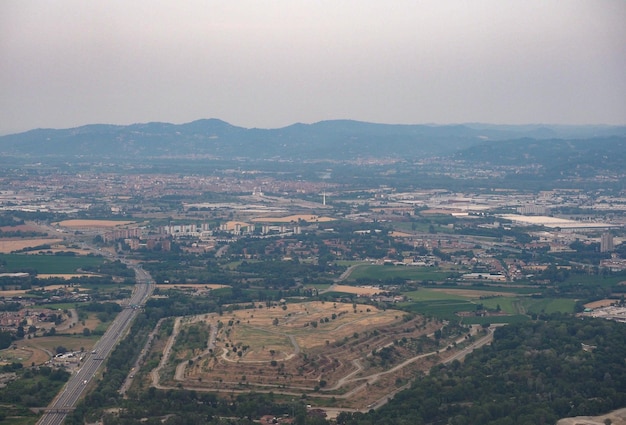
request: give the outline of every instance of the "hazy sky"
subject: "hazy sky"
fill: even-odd
[[[4,0],[0,2],[0,135],[39,127],[65,128],[90,123],[124,124],[149,121],[186,122],[201,118],[218,118],[243,127],[275,128],[294,123],[343,118],[386,123],[451,123],[478,122],[501,123],[626,124],[626,0],[428,0],[293,0],[77,1]]]

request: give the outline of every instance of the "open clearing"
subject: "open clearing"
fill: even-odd
[[[0,231],[5,232],[18,232],[16,231],[25,232],[41,232],[41,228],[40,227],[33,224],[32,224],[26,223],[28,224],[23,224],[12,226],[0,226]]]
[[[39,246],[44,245],[52,245],[64,241],[61,239],[35,238],[33,239],[0,239],[0,253],[10,253],[14,251],[19,250],[26,248],[30,248]]]
[[[467,289],[440,288],[439,288],[434,288],[430,291],[441,292],[447,294],[457,295],[468,298],[495,297],[515,297],[519,295],[514,293],[508,292],[501,292],[487,291]]]
[[[37,347],[30,343],[25,343],[25,341],[19,341],[16,348],[10,348],[0,351],[0,364],[17,363],[21,363],[25,366],[30,366],[34,363],[36,365],[43,364],[51,358],[51,357],[46,351],[39,347]]]
[[[26,366],[30,367],[33,362],[37,365],[43,364],[49,360],[56,352],[56,347],[63,346],[69,351],[79,351],[82,347],[84,351],[89,351],[94,346],[96,341],[93,337],[71,336],[58,335],[56,336],[40,337],[29,339],[20,340],[15,342],[16,348],[10,348],[0,351],[0,364],[14,362],[19,362]]]
[[[67,279],[85,277],[91,277],[100,276],[102,275],[94,274],[82,273],[74,274],[62,273],[57,274],[37,274],[37,278],[41,279],[54,278]],[[51,286],[47,286],[43,289],[49,289],[53,288],[57,289],[60,285],[53,285]]]
[[[330,217],[321,216],[306,214],[301,214],[297,215],[292,215],[284,217],[261,217],[252,219],[253,222],[283,223],[297,222],[301,220],[308,222],[327,222],[336,220]]]
[[[608,423],[614,425],[626,425],[626,408],[624,409],[619,409],[602,416],[581,416],[561,419],[557,421],[557,425],[604,425]]]
[[[606,307],[616,302],[616,300],[614,299],[602,299],[604,300],[600,300],[585,304],[584,307],[592,309],[597,308]]]
[[[64,227],[75,228],[106,228],[120,226],[135,223],[134,221],[127,221],[105,220],[95,220],[75,219],[70,220],[66,220],[52,224],[57,225]]]
[[[372,287],[364,287],[344,285],[334,285],[329,288],[330,291],[333,291],[361,295],[375,295],[384,291],[380,289]]]
[[[0,291],[0,297],[9,297],[18,295],[22,295],[29,291],[35,290],[40,291],[51,291],[61,289],[65,289],[73,291],[77,290],[82,291],[89,290],[86,288],[82,288],[78,286],[68,287],[65,285],[50,285],[43,287],[36,287],[29,289],[24,289],[4,290]],[[52,276],[58,276],[56,275],[49,275]]]

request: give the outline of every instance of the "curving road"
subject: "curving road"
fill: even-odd
[[[155,285],[150,275],[138,265],[127,263],[128,266],[134,269],[136,277],[136,283],[133,292],[124,309],[120,312],[90,353],[84,356],[82,367],[71,377],[62,390],[53,401],[45,410],[43,415],[38,422],[39,425],[60,425],[64,420],[67,413],[71,412],[104,361],[125,333],[138,313],[140,308],[153,292]]]

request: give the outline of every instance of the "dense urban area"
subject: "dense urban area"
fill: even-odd
[[[575,424],[564,419],[585,416],[584,423],[624,424],[626,403],[626,173],[623,168],[625,136],[596,140],[516,140],[464,146],[450,152],[408,157],[361,152],[351,156],[352,145],[323,159],[301,160],[294,154],[251,158],[237,152],[230,157],[167,152],[150,156],[131,140],[132,154],[124,158],[57,155],[52,148],[40,157],[17,153],[0,156],[0,423],[60,424],[329,424]]]

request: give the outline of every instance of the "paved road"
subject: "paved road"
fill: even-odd
[[[119,314],[95,346],[92,352],[85,356],[81,367],[76,374],[71,377],[62,390],[48,407],[38,422],[39,425],[58,425],[62,423],[67,415],[75,406],[99,368],[125,333],[138,313],[138,307],[144,304],[153,291],[155,285],[150,275],[139,266],[129,263],[128,266],[134,269],[137,283],[132,294],[125,307]]]

